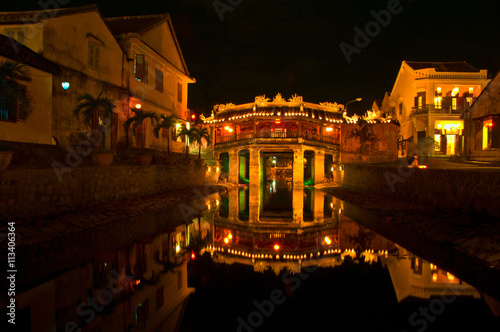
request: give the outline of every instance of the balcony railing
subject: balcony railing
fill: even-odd
[[[329,136],[322,136],[316,133],[307,132],[303,132],[299,135],[298,131],[294,131],[278,132],[258,132],[254,137],[254,133],[247,133],[235,135],[225,135],[216,137],[215,144],[219,144],[237,141],[241,141],[254,138],[282,139],[287,138],[302,138],[305,140],[316,141],[320,141],[335,144],[340,144],[339,139],[335,137]]]
[[[466,97],[442,97],[441,105],[429,104],[424,105],[420,107],[412,107],[411,116],[422,114],[462,114],[469,109],[471,104],[473,103],[476,98],[468,101]],[[453,106],[453,98],[457,99],[456,100],[456,104],[457,105]]]

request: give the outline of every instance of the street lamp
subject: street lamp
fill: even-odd
[[[346,105],[344,109],[344,113],[347,114],[347,109],[348,105],[352,102],[358,101],[358,102],[362,100],[362,98],[356,98],[356,99],[349,101]]]

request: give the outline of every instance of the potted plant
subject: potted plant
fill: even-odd
[[[7,168],[11,161],[13,153],[13,149],[8,145],[0,143],[0,170],[3,170]]]
[[[113,152],[104,149],[104,144],[99,138],[105,136],[106,122],[99,124],[98,121],[98,111],[103,110],[105,119],[111,119],[112,113],[115,106],[110,98],[102,97],[103,90],[101,91],[97,98],[87,93],[83,93],[77,97],[77,103],[72,113],[77,117],[82,114],[84,123],[93,130],[89,138],[94,149],[92,156],[91,155],[92,160],[96,166],[109,166],[113,159]],[[97,130],[103,131],[101,136],[96,130]]]
[[[168,165],[173,165],[175,162],[175,158],[170,158],[170,128],[175,125],[178,121],[178,119],[173,115],[160,115],[156,125],[153,130],[153,133],[156,138],[159,138],[159,134],[162,129],[166,130],[168,134],[167,135],[167,158],[165,158],[164,163]]]
[[[136,135],[136,130],[138,126],[143,126],[146,119],[150,119],[152,123],[158,123],[158,116],[156,112],[150,111],[145,111],[135,108],[131,110],[133,110],[133,116],[127,119],[123,125],[124,128],[127,133],[131,131],[134,136]],[[141,150],[141,155],[137,156],[135,159],[138,164],[146,166],[150,164],[152,159],[152,155],[144,153],[145,141],[145,135],[142,135]]]

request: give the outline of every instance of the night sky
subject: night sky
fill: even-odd
[[[236,104],[252,102],[255,96],[264,94],[271,99],[279,92],[287,99],[296,93],[303,96],[305,101],[317,103],[326,101],[344,103],[361,96],[363,102],[350,104],[349,108],[359,114],[370,108],[374,98],[383,98],[385,91],[391,90],[402,61],[466,61],[480,69],[487,69],[491,77],[500,70],[500,1],[482,0],[471,1],[393,0],[362,1],[358,0],[311,0],[224,0],[216,2],[212,0],[139,1],[123,0],[69,0],[65,7],[96,3],[104,17],[145,14],[170,13],[191,75],[198,83],[190,85],[188,107],[198,113],[203,112],[208,115],[215,104],[232,102]],[[369,40],[364,40],[351,55],[348,63],[340,47],[341,42],[355,47],[356,26],[364,32],[367,24],[371,27]],[[38,1],[1,3],[1,11],[40,9]],[[369,23],[375,20],[371,12],[379,12],[390,7],[393,12],[389,21],[385,15],[385,27]],[[222,22],[213,4],[227,5]]]

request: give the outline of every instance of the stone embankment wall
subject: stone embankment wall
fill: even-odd
[[[474,212],[481,213],[500,218],[500,210],[497,205],[500,200],[500,172],[488,170],[444,169],[416,169],[405,167],[372,165],[346,164],[341,171],[339,166],[336,173],[336,182],[348,188],[376,194],[391,198],[414,202],[423,205],[429,205],[446,209],[459,209],[465,212]]]
[[[53,169],[17,169],[0,171],[0,215],[12,219],[39,217],[109,202],[113,200],[145,196],[173,190],[198,186],[204,183],[206,171],[205,165],[198,165],[192,160],[185,160],[172,166],[155,165],[151,166],[138,166],[76,167],[67,172],[58,175]]]

